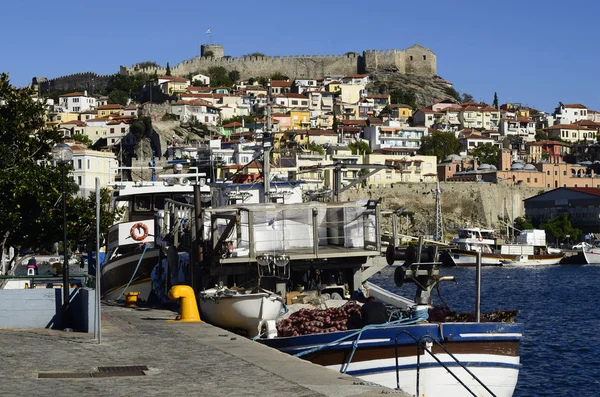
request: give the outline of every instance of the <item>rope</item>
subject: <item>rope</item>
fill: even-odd
[[[355,351],[358,346],[358,342],[363,332],[367,330],[392,326],[403,324],[403,325],[414,324],[422,321],[428,317],[427,309],[415,310],[411,313],[411,317],[381,324],[370,324],[365,326],[359,330],[343,337],[323,345],[318,346],[298,353],[293,356],[297,357],[301,357],[333,346],[353,337],[357,337],[353,344],[353,349],[346,367],[342,369],[342,373],[344,373],[350,364]],[[413,312],[415,316],[412,315]]]
[[[121,299],[133,280],[139,268],[143,258],[146,251],[149,246],[149,244],[144,244],[144,249],[141,255],[133,274],[126,286],[121,293],[117,299],[117,301]]]

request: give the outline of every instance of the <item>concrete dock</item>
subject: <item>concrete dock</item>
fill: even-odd
[[[44,396],[48,395],[117,396],[274,396],[373,396],[391,393],[403,396],[407,394],[364,382],[360,380],[282,353],[232,333],[204,323],[182,323],[165,321],[176,317],[174,311],[139,308],[132,309],[103,303],[102,308],[102,343],[98,344],[91,334],[42,329],[0,329],[0,396]],[[107,369],[102,373],[98,373],[98,367],[124,367]]]

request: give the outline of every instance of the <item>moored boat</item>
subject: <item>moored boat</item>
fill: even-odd
[[[267,291],[258,291],[232,290],[225,288],[212,288],[198,293],[198,302],[202,318],[212,324],[225,328],[242,330],[250,337],[254,337],[258,335],[266,322],[275,320],[279,314],[283,306],[283,301],[282,297]]]
[[[584,247],[582,251],[586,262],[586,264],[600,264],[600,247],[594,246],[590,247]]]

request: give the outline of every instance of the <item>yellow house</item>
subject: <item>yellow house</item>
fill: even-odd
[[[340,87],[341,83],[338,81],[331,81],[327,86],[327,91],[333,93],[341,92],[340,91]]]
[[[77,113],[63,112],[58,113],[48,113],[46,123],[48,127],[56,126],[62,123],[69,122],[77,120],[79,115]]]
[[[361,98],[361,96],[365,89],[365,85],[355,84],[340,84],[340,98],[342,102],[354,104],[358,102]]]
[[[310,117],[310,110],[290,110],[291,129],[294,130],[309,129],[311,124]]]
[[[366,156],[366,162],[369,164],[375,164],[388,165],[394,167],[389,169],[382,169],[368,179],[368,184],[385,185],[402,182],[406,183],[437,182],[437,160],[436,156],[424,156],[418,155],[412,156],[400,155],[396,153],[394,148],[384,148],[376,151]]]
[[[104,118],[111,117],[120,116],[124,114],[124,108],[122,105],[116,104],[110,104],[106,105],[100,106],[97,109],[97,117],[100,118]]]
[[[165,82],[161,87],[162,90],[165,94],[170,95],[181,93],[186,93],[189,85],[190,85],[188,80],[184,78],[178,77],[171,77],[170,80]]]

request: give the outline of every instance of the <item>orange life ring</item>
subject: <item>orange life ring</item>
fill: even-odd
[[[137,241],[141,241],[145,239],[148,235],[149,231],[147,225],[141,222],[138,222],[133,225],[130,230],[130,235],[133,239]],[[143,234],[139,234],[139,229],[143,230]]]

